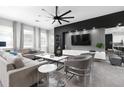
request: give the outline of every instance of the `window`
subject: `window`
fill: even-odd
[[[40,36],[41,47],[41,51],[43,51],[47,52],[47,32],[45,31],[41,31]]]
[[[35,31],[31,30],[24,29],[24,48],[33,48],[34,40],[34,32]]]
[[[6,46],[2,48],[13,48],[13,28],[9,26],[0,25],[0,41],[2,42],[6,42]]]

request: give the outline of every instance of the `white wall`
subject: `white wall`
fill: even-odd
[[[6,19],[2,18],[0,18],[0,25],[11,26],[13,25],[13,21],[11,20]]]

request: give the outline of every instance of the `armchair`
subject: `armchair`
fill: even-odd
[[[122,60],[120,56],[119,58],[119,56],[115,54],[111,54],[110,56],[109,54],[109,59],[111,64],[113,65],[120,66],[122,65]]]
[[[90,55],[79,55],[81,56],[71,57],[67,60],[69,61],[66,61],[64,65],[66,67],[64,69],[66,73],[70,73],[74,75],[70,78],[70,79],[74,76],[76,75],[77,76],[80,78],[81,77],[82,78],[88,76],[90,76],[91,66],[92,60],[92,56]]]

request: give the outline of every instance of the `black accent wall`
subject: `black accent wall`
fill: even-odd
[[[66,25],[57,27],[54,28],[54,32],[55,38],[57,34],[58,35],[59,35],[61,39],[60,45],[62,48],[63,50],[65,46],[64,44],[65,44],[64,40],[65,42],[64,38],[65,39],[63,35],[65,35],[62,33],[68,33],[66,32],[72,31],[79,30],[79,31],[84,29],[89,30],[93,28],[94,27],[98,29],[101,28],[109,28],[114,27],[118,25],[118,23],[122,23],[123,26],[124,24],[124,11],[119,12],[115,13],[114,13],[98,17],[86,20],[81,21]],[[57,48],[56,43],[56,38],[55,40],[55,49]]]

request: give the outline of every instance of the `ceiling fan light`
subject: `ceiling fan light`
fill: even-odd
[[[58,6],[56,6],[55,9],[55,15],[54,15],[50,13],[44,9],[41,10],[47,13],[53,17],[48,17],[50,18],[54,19],[53,20],[52,24],[57,20],[61,26],[62,22],[60,21],[68,22],[69,24],[69,21],[68,20],[64,20],[66,19],[75,18],[73,16],[69,17],[62,17],[73,11],[69,10],[66,12],[58,16]]]

